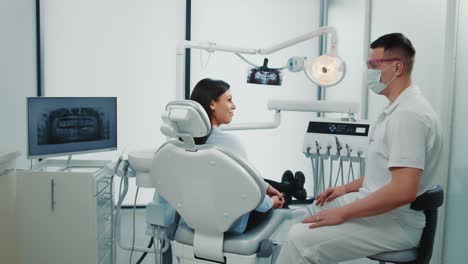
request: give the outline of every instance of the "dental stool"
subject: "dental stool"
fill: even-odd
[[[429,264],[432,256],[435,235],[438,217],[438,208],[443,204],[444,198],[443,190],[440,185],[436,185],[434,189],[428,191],[417,197],[417,198],[411,205],[411,209],[424,212],[426,219],[426,223],[420,241],[419,247],[405,250],[380,253],[367,258],[378,261],[382,264],[387,262],[391,263],[418,264]]]
[[[210,121],[204,109],[196,102],[188,100],[170,102],[162,116],[163,122],[161,130],[165,135],[173,139],[166,142],[156,151],[152,160],[151,174],[154,187],[160,196],[164,198],[177,212],[187,225],[178,225],[176,232],[168,238],[173,237],[172,246],[173,253],[178,259],[179,263],[257,263],[257,257],[269,257],[274,249],[274,243],[269,239],[284,221],[291,218],[291,213],[287,210],[273,210],[266,220],[255,228],[241,235],[224,234],[239,217],[255,209],[264,199],[267,185],[256,170],[244,160],[227,150],[214,145],[195,145],[193,138],[209,135],[211,128]]]

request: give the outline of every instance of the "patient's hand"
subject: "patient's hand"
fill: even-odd
[[[283,205],[285,201],[282,193],[281,193],[276,189],[270,185],[269,185],[267,189],[266,193],[269,197],[273,199],[274,197],[278,200],[279,206],[280,207],[275,207],[275,205],[273,205],[273,208],[282,208]]]
[[[345,187],[343,186],[336,186],[338,187],[333,187],[329,188],[324,192],[318,195],[316,199],[315,200],[315,204],[318,205],[322,206],[326,203],[331,201],[338,197],[339,197],[347,193]]]
[[[272,196],[271,198],[273,202],[273,208],[275,209],[282,208],[282,207],[284,203],[284,199],[281,195],[281,197],[277,196]]]
[[[269,197],[278,196],[282,198],[283,198],[282,192],[281,194],[277,189],[276,189],[270,185],[268,185],[268,187],[266,191],[266,193]]]

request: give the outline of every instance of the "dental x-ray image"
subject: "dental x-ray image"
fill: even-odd
[[[266,85],[274,85],[278,86],[281,85],[282,81],[282,74],[281,70],[268,68],[267,63],[268,65],[268,58],[267,60],[265,57],[263,66],[257,68],[253,68],[249,69],[247,77],[247,83]]]
[[[80,108],[64,108],[54,109],[47,113],[43,113],[37,124],[37,129],[38,145],[59,144],[88,141],[96,141],[109,139],[110,122],[108,117],[106,117],[105,112],[97,108],[82,107]]]
[[[28,100],[28,158],[36,158],[94,152],[109,150],[113,150],[117,148],[117,98],[113,97],[30,97]]]

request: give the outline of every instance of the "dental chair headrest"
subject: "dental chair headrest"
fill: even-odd
[[[181,138],[184,143],[186,144],[188,149],[195,149],[194,137],[203,137],[209,134],[211,130],[211,124],[207,114],[203,108],[198,102],[190,100],[178,100],[176,101],[172,101],[167,104],[166,109],[162,115],[163,124],[160,129],[161,132],[168,137],[175,138]]]

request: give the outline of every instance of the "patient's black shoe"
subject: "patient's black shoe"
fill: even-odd
[[[298,200],[303,201],[307,200],[307,193],[305,189],[303,188],[304,189],[297,190],[291,195],[294,197]]]
[[[281,180],[282,183],[289,184],[293,184],[294,180],[294,176],[292,172],[293,171],[287,170],[283,173]]]
[[[295,189],[291,196],[295,197],[298,200],[306,200],[307,198],[307,193],[304,187],[305,180],[305,176],[304,175],[301,171],[297,171],[294,175],[294,179]]]

